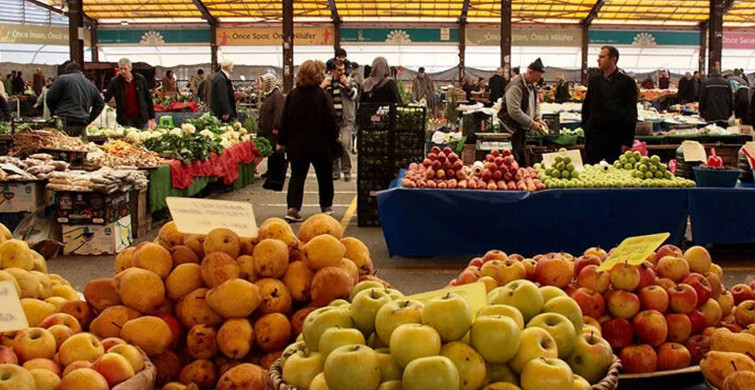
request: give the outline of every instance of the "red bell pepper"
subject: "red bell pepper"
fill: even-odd
[[[711,148],[711,156],[708,157],[707,165],[711,167],[714,167],[723,168],[724,164],[722,159],[716,155],[716,153],[715,148]]]

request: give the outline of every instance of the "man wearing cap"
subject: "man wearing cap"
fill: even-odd
[[[603,46],[599,54],[598,63],[601,73],[590,78],[587,92],[582,108],[582,125],[585,132],[585,163],[596,164],[603,160],[612,164],[620,155],[624,151],[632,147],[636,129],[638,92],[637,86],[634,80],[620,71],[616,65],[620,54],[614,46]]]
[[[434,93],[432,80],[429,77],[425,72],[425,67],[420,67],[418,72],[415,78],[412,82],[412,101],[417,102],[421,101],[424,98],[429,106]]]
[[[528,130],[545,132],[547,128],[541,117],[536,85],[546,70],[539,58],[529,65],[525,73],[514,78],[508,86],[504,95],[501,109],[498,114],[505,131],[511,134],[512,152],[517,161],[524,164],[524,150],[526,134]]]

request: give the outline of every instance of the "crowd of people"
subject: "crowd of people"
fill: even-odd
[[[46,90],[51,84],[54,79],[45,77],[41,68],[37,68],[35,72],[32,76],[31,84],[24,80],[23,72],[14,70],[10,73],[5,75],[5,77],[0,76],[0,121],[9,121],[12,119],[9,107],[9,97],[15,95],[32,95],[37,98],[36,103],[32,106],[36,109],[44,105],[43,112],[44,119],[49,119],[49,111],[44,103]]]

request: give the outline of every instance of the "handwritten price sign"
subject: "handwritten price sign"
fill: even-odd
[[[20,300],[14,285],[9,281],[0,281],[0,332],[5,331],[11,331],[24,329],[30,327],[20,302]]]
[[[661,233],[659,234],[631,237],[624,240],[617,248],[597,269],[601,271],[608,271],[617,263],[626,261],[632,265],[639,265],[643,263],[653,251],[654,251],[670,237],[670,233]]]
[[[232,230],[241,237],[257,237],[258,230],[252,205],[248,203],[227,201],[200,199],[169,197],[166,202],[179,231],[186,234],[206,234],[215,228],[225,227]]]

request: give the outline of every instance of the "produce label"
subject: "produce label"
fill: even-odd
[[[703,145],[696,141],[684,141],[682,144],[683,155],[685,162],[696,162],[698,161],[705,162],[707,159],[706,153]]]
[[[20,300],[14,285],[9,281],[0,281],[0,332],[5,331],[11,331],[25,329],[29,327],[28,322],[20,302]]]
[[[630,264],[635,265],[641,265],[648,257],[655,250],[670,237],[670,233],[661,233],[659,234],[631,237],[624,240],[616,249],[598,268],[599,271],[608,271],[617,263],[626,261]]]
[[[574,164],[574,170],[579,171],[584,171],[584,169],[580,150],[570,150],[544,154],[542,155],[543,159],[542,163],[546,166],[551,167],[556,164],[555,159],[558,156],[564,157],[568,157],[571,159],[571,163]]]
[[[436,297],[442,296],[450,292],[456,293],[465,299],[469,304],[473,313],[477,313],[479,309],[486,305],[487,296],[486,291],[485,284],[480,282],[442,289],[418,294],[406,297],[406,299],[416,300],[422,302],[423,304]]]
[[[215,200],[172,197],[167,197],[166,202],[179,231],[186,234],[208,234],[213,228],[224,227],[232,230],[242,237],[256,237],[258,230],[252,205],[244,202],[239,202]]]

